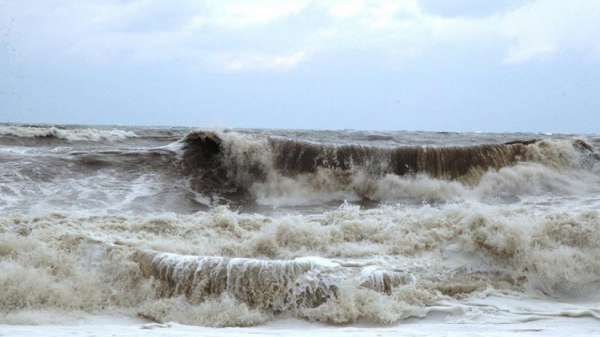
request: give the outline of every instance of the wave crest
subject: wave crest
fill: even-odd
[[[582,172],[594,165],[598,158],[590,145],[581,140],[532,140],[495,144],[460,147],[414,147],[380,148],[357,145],[345,145],[341,146],[318,144],[273,137],[268,138],[242,135],[234,133],[220,133],[199,131],[191,133],[183,140],[182,163],[185,174],[192,176],[192,187],[199,192],[222,195],[229,199],[255,200],[260,204],[289,205],[345,200],[369,200],[378,201],[407,200],[428,201],[462,199],[467,195],[486,195],[495,183],[497,188],[500,180],[505,180],[497,194],[514,192],[519,189],[525,193],[536,193],[535,188],[561,190],[560,183],[569,180],[570,171]],[[534,189],[521,182],[537,176],[555,176],[556,187],[543,185],[543,179],[534,181]]]
[[[106,129],[83,128],[79,129],[74,128],[70,129],[59,128],[54,126],[48,127],[6,126],[0,126],[0,137],[34,138],[41,139],[56,139],[70,141],[88,141],[92,142],[107,141],[122,141],[131,138],[137,137],[136,133],[132,131],[114,129],[110,130]]]

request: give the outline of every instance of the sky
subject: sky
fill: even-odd
[[[43,0],[0,0],[0,122],[93,124],[158,125],[209,127],[463,131],[512,131],[600,133],[600,0],[319,0]]]

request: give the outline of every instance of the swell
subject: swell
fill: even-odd
[[[122,169],[134,172],[140,172],[150,170],[160,172],[169,172],[174,170],[177,166],[178,159],[175,153],[167,149],[155,148],[154,149],[132,150],[87,151],[69,152],[65,158],[70,161],[74,161],[82,168],[93,170],[109,167]]]
[[[90,177],[95,173],[102,170],[109,170],[134,176],[146,173],[177,174],[178,160],[176,154],[171,151],[162,149],[144,149],[142,150],[110,150],[88,151],[71,151],[64,153],[27,153],[4,151],[0,157],[0,162],[8,163],[1,171],[6,183],[18,183],[23,181],[36,182],[59,182],[66,178],[81,178]]]

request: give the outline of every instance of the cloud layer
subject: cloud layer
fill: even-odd
[[[591,0],[257,0],[0,0],[0,122],[107,123],[233,127],[251,127],[517,131],[597,132],[600,121],[600,0]]]
[[[600,49],[600,2],[585,0],[562,1],[558,0],[507,0],[488,2],[469,0],[452,1],[438,0],[337,0],[324,1],[296,0],[277,1],[273,0],[175,1],[146,0],[128,1],[105,0],[75,1],[59,0],[37,1],[29,0],[0,2],[2,26],[10,28],[11,35],[7,37],[24,58],[53,58],[75,62],[180,62],[195,67],[231,72],[259,70],[286,71],[324,55],[341,52],[370,52],[388,61],[401,63],[406,58],[442,52],[446,49],[464,49],[494,46],[499,61],[512,65],[547,58],[564,52],[574,52],[587,57],[598,57]]]

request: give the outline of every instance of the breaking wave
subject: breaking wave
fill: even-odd
[[[138,136],[135,132],[116,129],[109,130],[102,129],[84,128],[78,129],[72,128],[68,129],[51,126],[49,127],[29,126],[0,126],[0,137],[34,138],[41,139],[56,139],[70,141],[88,141],[92,142],[107,141],[121,141]]]
[[[600,238],[596,229],[600,224],[598,212],[551,212],[532,218],[525,209],[485,206],[478,204],[414,209],[387,207],[365,210],[349,205],[319,215],[270,217],[234,212],[224,207],[193,215],[147,218],[112,216],[80,218],[54,214],[43,217],[4,216],[0,221],[0,287],[0,311],[3,322],[25,319],[31,311],[94,312],[116,310],[160,322],[175,320],[183,323],[222,326],[256,325],[281,316],[291,316],[309,320],[337,324],[356,322],[388,324],[412,317],[423,317],[432,312],[459,314],[466,309],[461,299],[488,294],[533,293],[541,297],[567,299],[596,296],[600,277]],[[471,312],[493,308],[468,307]]]
[[[192,132],[179,141],[162,147],[88,150],[28,154],[21,148],[6,148],[5,155],[33,163],[22,167],[6,165],[0,178],[0,208],[7,210],[21,209],[28,204],[33,209],[45,209],[50,205],[56,210],[68,210],[75,207],[104,212],[108,210],[158,211],[171,210],[193,212],[215,205],[224,204],[251,209],[255,207],[304,207],[318,205],[336,206],[345,201],[360,203],[365,206],[374,206],[382,203],[431,204],[470,200],[474,201],[511,203],[532,196],[573,196],[598,192],[600,184],[597,162],[598,156],[591,146],[581,140],[535,140],[498,144],[443,148],[433,147],[372,147],[357,145],[331,145],[295,141],[278,137],[248,135],[232,132]],[[59,202],[72,200],[75,196],[76,202]]]
[[[578,182],[586,179],[597,180],[597,175],[588,172],[599,158],[592,147],[582,140],[533,140],[496,144],[456,147],[411,147],[381,148],[356,145],[325,145],[272,137],[255,137],[233,133],[194,132],[187,135],[180,143],[181,168],[183,173],[191,178],[191,185],[194,190],[211,195],[225,196],[229,200],[250,200],[269,205],[297,205],[346,200],[357,201],[394,201],[401,200],[432,201],[445,201],[473,196],[483,198],[507,195],[536,194],[555,191],[563,194],[587,186]]]
[[[196,131],[168,145],[180,131],[137,131],[122,138],[108,130],[34,128],[21,127],[3,128],[0,173],[0,323],[31,323],[60,320],[83,313],[116,312],[153,321],[218,326],[250,326],[290,317],[331,324],[364,323],[387,324],[439,314],[463,318],[497,315],[523,321],[561,315],[600,317],[584,300],[600,298],[600,198],[600,174],[596,150],[586,140],[557,137],[455,147],[358,145],[311,142],[259,133]],[[508,310],[495,305],[493,297],[537,298],[553,307],[548,312],[513,306]],[[40,142],[11,142],[10,137],[29,137]],[[52,144],[43,138],[69,140]],[[561,306],[578,300],[578,306]],[[394,137],[382,140],[393,145]]]

